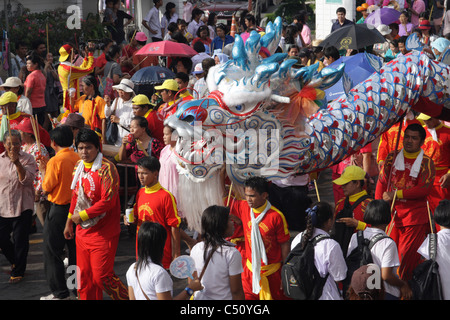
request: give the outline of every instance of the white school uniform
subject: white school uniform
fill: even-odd
[[[396,270],[400,265],[397,247],[396,243],[391,239],[386,238],[378,241],[372,248],[371,251],[373,262],[375,264],[380,268],[387,268],[392,267],[393,269],[392,273],[397,274]],[[379,233],[386,235],[384,231],[380,229],[367,227],[363,232],[364,238],[370,240],[374,236]],[[390,294],[396,297],[400,297],[400,292],[399,288],[388,284],[387,282],[384,282],[385,291]],[[358,234],[354,233],[350,241],[347,253],[347,257],[357,246],[357,235]]]
[[[243,273],[242,258],[240,253],[233,244],[229,243],[229,246],[224,245],[215,251],[206,268],[203,276],[201,280],[202,286],[205,288],[200,291],[195,292],[194,300],[232,300],[229,277]],[[192,249],[190,255],[194,260],[198,276],[200,276],[204,266],[204,261],[203,257],[204,253],[204,242],[198,242]],[[210,251],[208,251],[208,256]]]
[[[439,271],[443,293],[444,300],[450,300],[450,252],[448,249],[450,246],[450,229],[441,229],[437,234],[437,251],[436,260],[439,266]],[[429,259],[429,235],[418,249],[418,253],[424,257],[425,259]]]
[[[337,242],[331,238],[320,241],[315,247],[314,256],[314,263],[322,278],[325,277],[328,273],[329,275],[324,286],[322,294],[319,300],[341,300],[343,299],[338,289],[336,282],[344,280],[346,278],[347,268],[342,250]],[[291,244],[291,250],[300,242],[303,234],[303,231],[294,238]],[[322,229],[314,228],[313,237],[314,237],[320,234],[329,234]]]
[[[156,264],[149,261],[147,265],[142,267],[138,272],[140,286],[136,277],[135,268],[135,262],[130,266],[126,274],[127,284],[133,288],[134,295],[137,300],[147,300],[142,291],[143,290],[150,300],[157,300],[156,293],[173,292],[173,282],[170,276],[166,270],[161,266]]]

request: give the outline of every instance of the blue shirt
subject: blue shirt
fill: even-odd
[[[225,37],[225,41],[224,41],[219,37],[218,36],[214,38],[211,44],[212,51],[213,53],[215,49],[219,49],[223,50],[223,49],[226,45],[234,42],[234,37],[233,37],[230,35],[226,35]]]

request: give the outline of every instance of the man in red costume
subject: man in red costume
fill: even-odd
[[[394,201],[393,218],[387,232],[392,228],[391,238],[397,243],[400,261],[399,274],[404,281],[411,279],[413,270],[420,262],[420,256],[417,251],[426,236],[430,231],[430,225],[427,212],[427,198],[432,189],[435,176],[435,167],[432,159],[425,155],[421,147],[425,141],[426,135],[425,129],[419,124],[411,124],[406,129],[404,134],[403,147],[398,153],[392,152],[388,155],[380,174],[376,190],[375,198],[390,202]]]
[[[74,238],[73,224],[77,224],[76,233],[76,249],[79,285],[78,292],[79,300],[103,300],[103,290],[113,299],[128,300],[128,289],[115,274],[113,269],[115,256],[120,234],[120,211],[119,188],[119,177],[116,167],[109,160],[105,159],[100,151],[100,141],[98,136],[93,130],[82,128],[75,139],[78,153],[81,159],[76,165],[71,187],[73,191],[71,203],[64,233],[66,239]]]
[[[435,165],[436,174],[432,190],[428,198],[431,212],[433,212],[441,200],[446,199],[450,199],[450,190],[447,188],[450,187],[450,128],[442,123],[439,119],[428,116],[424,114],[420,114],[416,119],[424,121],[427,134],[424,145],[422,147],[426,155],[432,159]]]
[[[287,224],[283,214],[279,210],[272,206],[268,200],[268,194],[269,190],[268,181],[262,177],[252,177],[247,179],[244,186],[245,196],[246,200],[238,200],[233,207],[231,213],[242,225],[244,233],[246,262],[242,276],[243,287],[246,300],[283,300],[287,299],[283,293],[281,287],[281,265],[286,258],[290,250],[289,244],[290,236]]]

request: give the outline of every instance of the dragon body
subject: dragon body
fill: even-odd
[[[200,215],[206,207],[213,204],[223,205],[224,186],[220,176],[223,165],[236,190],[242,187],[244,180],[253,175],[264,175],[270,180],[286,178],[295,174],[309,173],[338,163],[375,139],[397,122],[410,110],[439,107],[450,108],[448,81],[450,69],[447,65],[432,60],[425,54],[415,51],[379,67],[368,79],[350,89],[343,95],[322,108],[318,108],[312,101],[319,100],[320,92],[332,86],[341,78],[345,79],[344,64],[335,69],[327,67],[318,72],[318,64],[298,69],[292,68],[296,60],[286,59],[286,54],[274,53],[281,37],[281,19],[277,18],[273,24],[269,22],[264,37],[253,31],[245,43],[236,35],[231,59],[224,64],[211,68],[208,74],[207,82],[210,94],[206,99],[178,102],[176,113],[166,119],[164,123],[176,129],[177,144],[175,148],[180,176],[179,207],[185,213],[190,228],[200,231]],[[262,46],[272,54],[267,58],[263,58],[258,54]]]

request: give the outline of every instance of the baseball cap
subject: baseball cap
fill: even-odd
[[[154,89],[158,91],[160,90],[164,90],[164,89],[173,91],[177,92],[179,90],[178,83],[173,79],[166,79],[161,86],[155,86]]]
[[[17,95],[14,93],[10,91],[9,91],[5,93],[0,97],[0,106],[7,105],[5,104],[13,102],[17,103],[18,99]]]
[[[418,118],[416,119],[425,121],[431,119],[431,117],[423,113],[420,113],[419,116],[416,117]]]
[[[192,74],[198,74],[203,73],[202,63],[197,63]]]
[[[150,104],[150,102],[147,96],[143,94],[138,94],[132,99],[132,103],[135,105],[145,105]]]
[[[352,165],[347,167],[346,167],[339,178],[334,180],[333,183],[337,184],[338,185],[343,185],[351,181],[365,180],[364,179],[366,175],[366,172],[361,168],[358,166]]]
[[[60,58],[59,56],[59,61],[61,62],[66,61],[70,54],[73,48],[69,45],[68,44],[61,46],[61,48],[59,50]]]
[[[17,77],[10,77],[6,79],[6,80],[0,87],[15,88],[23,85],[21,80]]]

